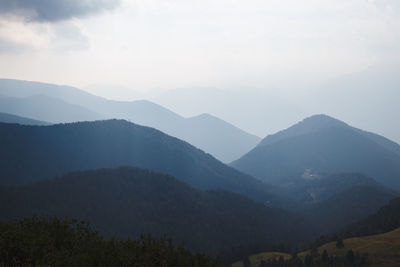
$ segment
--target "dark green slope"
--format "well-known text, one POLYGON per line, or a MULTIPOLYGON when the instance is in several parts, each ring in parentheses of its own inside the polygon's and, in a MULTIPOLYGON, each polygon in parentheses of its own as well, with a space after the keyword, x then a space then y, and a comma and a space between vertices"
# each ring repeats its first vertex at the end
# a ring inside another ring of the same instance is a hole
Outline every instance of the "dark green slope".
POLYGON ((395 229, 400 227, 400 197, 397 197, 382 207, 375 213, 371 215, 365 219, 358 222, 348 227, 344 230, 342 232, 345 237, 360 236, 378 234, 387 232, 395 229))
POLYGON ((390 195, 396 194, 396 192, 386 188, 374 180, 374 179, 359 173, 349 173, 325 174, 306 173, 294 180, 290 183, 276 186, 276 190, 282 195, 292 199, 297 203, 309 204, 318 203, 327 199, 343 191, 356 187, 362 186, 367 187, 371 187, 390 195))
POLYGON ((310 205, 304 209, 301 213, 303 216, 319 226, 320 233, 330 233, 339 230, 348 225, 366 218, 377 211, 398 195, 394 192, 384 188, 364 185, 358 185, 344 190, 337 193, 325 200, 310 205))
POLYGON ((15 187, 0 187, 0 220, 6 220, 32 216, 38 214, 47 214, 87 220, 102 234, 109 236, 115 235, 119 237, 136 237, 140 234, 149 232, 155 236, 161 236, 165 234, 178 242, 184 241, 189 248, 214 252, 234 246, 258 243, 298 242, 313 237, 308 223, 286 211, 265 206, 241 195, 225 191, 199 191, 169 176, 131 167, 123 167, 115 169, 104 169, 72 173, 59 178, 39 182, 34 184, 15 187))
POLYGON ((398 144, 391 142, 387 142, 387 139, 380 138, 375 135, 366 134, 328 116, 318 115, 307 119, 292 127, 273 136, 266 137, 257 147, 241 158, 231 164, 235 168, 265 181, 277 184, 291 182, 309 171, 320 173, 354 172, 363 173, 372 177, 384 185, 400 190, 400 155, 396 153, 398 144))
POLYGON ((367 236, 372 235, 385 233, 393 230, 400 227, 400 197, 396 197, 386 204, 381 207, 375 212, 371 215, 350 225, 346 226, 335 233, 330 235, 321 236, 310 246, 318 246, 328 242, 335 241, 339 238, 346 238, 367 236))
POLYGON ((298 203, 292 207, 289 207, 292 211, 297 212, 317 225, 319 233, 329 233, 340 229, 350 224, 363 219, 375 212, 381 207, 386 204, 392 199, 399 195, 396 191, 387 188, 378 183, 373 179, 364 175, 355 173, 338 173, 340 174, 324 175, 312 174, 304 175, 292 183, 278 186, 276 188, 281 195, 291 199, 293 203, 298 203))
POLYGON ((204 267, 223 267, 214 259, 202 253, 194 254, 181 246, 173 246, 168 238, 155 239, 148 236, 142 236, 136 240, 105 239, 84 222, 79 222, 74 219, 70 220, 60 219, 56 217, 48 217, 40 218, 34 217, 6 223, 0 221, 0 258, 1 266, 39 266, 78 267, 101 266, 113 267, 148 266, 164 266, 185 267, 189 266, 204 267))
POLYGON ((244 194, 263 201, 271 200, 268 192, 270 187, 255 179, 223 164, 211 156, 183 141, 165 134, 152 128, 141 126, 121 120, 109 120, 107 121, 86 122, 45 126, 25 126, 9 124, 0 124, 0 183, 5 184, 20 184, 31 183, 40 179, 49 178, 71 171, 115 167, 126 165, 135 166, 153 170, 172 175, 185 182, 197 188, 204 189, 224 189, 244 194))

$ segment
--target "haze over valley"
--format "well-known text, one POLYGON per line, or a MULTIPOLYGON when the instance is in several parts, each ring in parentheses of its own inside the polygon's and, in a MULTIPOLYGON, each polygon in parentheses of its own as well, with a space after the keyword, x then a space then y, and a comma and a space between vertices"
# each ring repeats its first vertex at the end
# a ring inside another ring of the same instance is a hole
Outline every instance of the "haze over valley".
POLYGON ((397 266, 400 259, 400 105, 400 34, 400 7, 397 1, 293 1, 195 1, 157 0, 21 1, 0 1, 0 266, 113 266, 228 267, 397 266))

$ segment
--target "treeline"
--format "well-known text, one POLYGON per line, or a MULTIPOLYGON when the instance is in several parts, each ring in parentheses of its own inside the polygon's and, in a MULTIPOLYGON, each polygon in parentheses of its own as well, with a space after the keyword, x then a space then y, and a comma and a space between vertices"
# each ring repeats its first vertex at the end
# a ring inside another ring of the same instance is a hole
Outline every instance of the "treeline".
POLYGON ((166 238, 154 239, 150 236, 142 236, 136 240, 105 239, 89 227, 87 223, 74 220, 61 220, 56 217, 35 217, 9 223, 0 223, 0 266, 136 266, 140 267, 153 266, 178 267, 182 266, 209 267, 217 267, 221 266, 215 259, 200 253, 194 254, 182 246, 174 246, 171 240, 166 238))
MULTIPOLYGON (((258 267, 326 267, 343 266, 360 267, 369 266, 368 261, 368 255, 366 254, 361 255, 357 252, 353 252, 350 248, 344 256, 330 255, 325 249, 321 254, 315 249, 314 249, 302 259, 295 254, 289 259, 285 260, 282 256, 278 259, 274 258, 266 261, 262 260, 258 267)), ((249 266, 249 261, 243 263, 245 267, 249 266)))
POLYGON ((244 245, 232 247, 230 249, 223 251, 218 254, 218 260, 226 266, 229 266, 236 262, 240 261, 247 258, 252 255, 260 253, 267 251, 272 252, 281 252, 291 254, 296 250, 290 243, 273 244, 261 243, 257 243, 259 244, 244 245))
POLYGON ((87 221, 106 238, 112 237, 137 239, 142 233, 150 233, 156 238, 166 235, 174 240, 178 244, 184 242, 187 249, 215 254, 234 246, 262 243, 300 242, 313 235, 313 229, 303 220, 297 216, 283 210, 267 206, 235 193, 220 190, 200 191, 170 176, 132 167, 122 167, 115 169, 102 169, 70 173, 61 177, 28 185, 9 187, 0 186, 0 221, 6 221, 41 215, 57 216, 61 218, 77 218, 87 221))

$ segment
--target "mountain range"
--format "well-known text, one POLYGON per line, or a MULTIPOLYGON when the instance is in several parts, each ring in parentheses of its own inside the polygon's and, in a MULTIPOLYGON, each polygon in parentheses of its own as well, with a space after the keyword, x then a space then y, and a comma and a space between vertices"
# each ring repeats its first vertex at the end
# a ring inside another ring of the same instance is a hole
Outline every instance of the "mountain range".
POLYGON ((203 190, 221 189, 239 193, 271 206, 288 209, 302 217, 310 217, 321 226, 316 228, 319 233, 332 231, 369 215, 396 196, 395 192, 387 189, 373 179, 360 174, 343 174, 313 176, 313 179, 302 179, 298 182, 287 185, 269 185, 223 164, 209 155, 185 142, 149 127, 141 126, 122 120, 108 120, 104 121, 83 122, 45 126, 27 126, 15 124, 0 124, 0 140, 2 148, 0 155, 1 179, 0 184, 7 185, 31 184, 44 179, 51 179, 69 172, 102 168, 113 168, 121 166, 135 166, 171 175, 195 188, 203 190), (357 211, 348 216, 347 204, 357 211), (344 209, 343 214, 336 211, 344 209))
POLYGON ((398 128, 398 115, 400 111, 398 103, 400 78, 399 72, 400 66, 399 61, 393 60, 377 62, 358 72, 341 75, 323 81, 314 76, 309 82, 292 84, 267 84, 260 88, 233 85, 225 88, 203 87, 192 87, 172 88, 150 98, 153 101, 186 116, 191 116, 207 111, 220 118, 226 120, 251 133, 261 136, 273 133, 285 128, 306 117, 320 113, 330 114, 362 129, 367 129, 373 132, 378 133, 400 143, 400 132, 398 128))
POLYGON ((378 182, 388 187, 396 190, 400 189, 400 145, 381 136, 354 128, 345 123, 325 115, 316 115, 306 119, 287 129, 266 137, 261 141, 257 147, 237 160, 230 164, 241 171, 249 174, 266 182, 279 185, 296 182, 303 179, 311 178, 315 175, 327 173, 341 173, 345 172, 362 173, 373 178, 378 182))
POLYGON ((3 112, 18 115, 18 116, 34 118, 41 121, 47 121, 52 123, 99 120, 103 118, 103 116, 78 105, 68 103, 60 99, 43 95, 34 95, 20 98, 12 97, 6 97, 0 98, 0 111, 3 112))
POLYGON ((76 88, 68 86, 61 86, 36 82, 5 79, 0 79, 0 112, 8 113, 54 123, 118 118, 116 119, 125 119, 141 125, 153 127, 166 133, 186 141, 207 152, 223 162, 229 162, 236 159, 256 146, 261 139, 244 131, 227 122, 208 114, 204 114, 188 118, 183 117, 161 106, 146 100, 130 101, 114 101, 95 96, 76 88))
POLYGON ((30 126, 0 123, 0 163, 1 175, 0 184, 14 185, 32 183, 39 180, 46 179, 72 171, 116 167, 127 165, 149 169, 171 175, 199 189, 224 189, 243 194, 262 201, 270 201, 274 199, 271 188, 267 185, 224 164, 188 143, 163 133, 153 128, 142 126, 123 120, 107 120, 105 121, 83 122, 45 126, 30 126))
POLYGON ((400 188, 400 146, 385 137, 358 129, 326 115, 314 115, 286 129, 261 140, 209 114, 185 118, 150 101, 142 100, 128 102, 107 100, 72 87, 12 80, 0 80, 0 127, 0 220, 9 220, 42 214, 89 220, 103 235, 125 238, 148 232, 160 237, 166 234, 178 242, 185 242, 191 249, 215 253, 222 250, 227 251, 234 246, 254 246, 286 242, 294 244, 310 240, 321 234, 328 235, 363 220, 398 196, 400 188), (229 166, 218 160, 233 161, 229 166))

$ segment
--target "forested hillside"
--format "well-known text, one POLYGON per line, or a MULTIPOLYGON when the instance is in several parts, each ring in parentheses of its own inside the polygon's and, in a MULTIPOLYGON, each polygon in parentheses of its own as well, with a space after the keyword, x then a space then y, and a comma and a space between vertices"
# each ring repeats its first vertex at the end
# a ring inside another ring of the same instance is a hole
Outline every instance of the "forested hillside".
POLYGON ((223 189, 244 194, 256 199, 264 201, 274 201, 269 187, 260 181, 223 164, 211 156, 183 141, 165 134, 152 128, 141 126, 122 120, 109 120, 106 121, 85 122, 47 126, 25 126, 0 123, 0 179, 0 183, 12 185, 29 183, 63 174, 70 171, 115 167, 124 165, 133 166, 149 169, 172 175, 181 180, 199 189, 223 189))
POLYGON ((278 244, 283 243, 297 243, 313 239, 316 234, 310 224, 301 218, 281 209, 269 207, 241 195, 225 191, 199 191, 169 176, 131 167, 125 167, 116 169, 104 169, 72 173, 55 179, 38 182, 34 184, 15 187, 0 187, 0 220, 19 219, 36 215, 55 215, 61 218, 76 218, 90 222, 99 232, 107 237, 136 238, 141 234, 151 233, 155 237, 169 236, 178 243, 183 242, 191 249, 216 253, 234 246, 262 243, 278 244))
POLYGON ((230 165, 261 180, 274 184, 281 184, 290 183, 308 173, 340 173, 347 172, 360 173, 370 176, 380 183, 393 189, 400 190, 400 162, 399 145, 382 137, 356 129, 340 121, 325 115, 314 115, 287 129, 266 137, 257 147, 230 165))
POLYGON ((87 223, 74 220, 61 220, 56 217, 46 217, 40 218, 35 217, 9 223, 0 223, 0 266, 106 266, 169 266, 184 267, 188 266, 201 267, 222 267, 216 260, 199 253, 194 254, 181 246, 174 246, 170 239, 162 238, 155 239, 150 236, 141 236, 135 240, 105 239, 91 228, 87 223))

